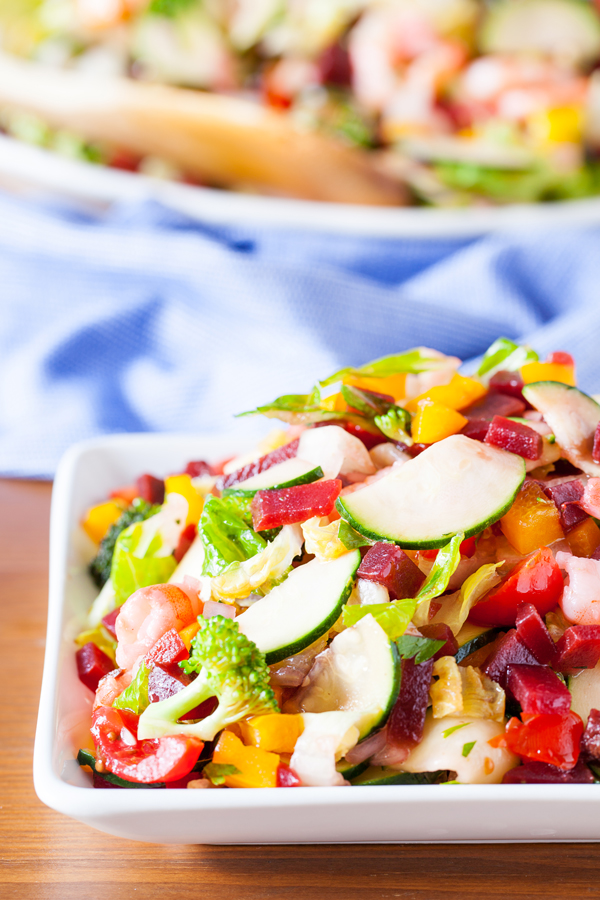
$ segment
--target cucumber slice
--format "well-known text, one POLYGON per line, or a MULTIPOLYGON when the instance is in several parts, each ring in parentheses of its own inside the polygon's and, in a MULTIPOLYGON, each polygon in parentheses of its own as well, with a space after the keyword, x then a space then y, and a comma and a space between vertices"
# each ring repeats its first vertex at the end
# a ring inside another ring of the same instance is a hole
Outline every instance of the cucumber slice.
POLYGON ((459 663, 471 654, 492 642, 497 637, 500 632, 500 628, 489 628, 475 625, 471 623, 467 622, 462 627, 456 638, 459 645, 459 649, 455 655, 456 662, 459 663))
POLYGON ((337 501, 337 508, 341 515, 353 528, 369 538, 394 542, 405 548, 439 548, 453 535, 463 531, 466 537, 478 533, 500 518, 510 507, 525 477, 525 462, 521 457, 461 435, 454 435, 435 444, 385 477, 337 501))
POLYGON ((352 778, 352 784, 362 786, 379 786, 399 784, 434 784, 449 780, 451 774, 446 771, 411 773, 397 770, 389 767, 370 766, 360 776, 352 778))
POLYGON ((600 405, 589 396, 576 388, 559 382, 546 381, 529 384, 523 388, 523 394, 526 400, 540 412, 553 432, 564 456, 575 466, 589 475, 600 476, 600 466, 592 460, 592 450, 595 431, 600 419, 600 405))
POLYGON ((259 490, 268 489, 279 489, 316 481, 324 475, 321 468, 313 463, 295 457, 278 464, 222 492, 224 497, 232 494, 253 495, 259 490))
POLYGON ((549 55, 578 66, 586 66, 596 61, 600 53, 600 20, 592 5, 578 0, 506 0, 490 5, 480 35, 481 50, 488 53, 513 54, 536 54, 549 55))
POLYGON ((357 723, 360 733, 359 741, 384 724, 397 698, 400 686, 400 657, 395 643, 389 639, 383 630, 371 615, 367 615, 354 626, 341 632, 336 636, 327 650, 320 654, 309 676, 310 682, 297 699, 297 705, 301 712, 320 713, 337 710, 366 712, 357 723))
POLYGON ((354 550, 331 561, 322 561, 315 559, 291 571, 285 580, 236 619, 241 631, 265 653, 267 664, 271 665, 301 651, 327 632, 340 616, 341 610, 353 587, 355 575, 361 560, 360 551, 354 550))
POLYGON ((360 763, 352 764, 345 759, 341 759, 336 765, 336 770, 343 776, 346 781, 350 781, 363 773, 369 766, 369 761, 367 760, 360 763))

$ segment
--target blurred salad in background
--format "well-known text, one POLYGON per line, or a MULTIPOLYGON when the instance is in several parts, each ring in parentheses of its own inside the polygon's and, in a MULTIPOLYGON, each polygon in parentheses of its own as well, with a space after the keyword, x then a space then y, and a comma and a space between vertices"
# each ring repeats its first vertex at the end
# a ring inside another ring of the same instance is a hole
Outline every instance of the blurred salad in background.
MULTIPOLYGON (((600 193, 600 83, 596 72, 600 59, 600 11, 587 0, 349 0, 0 0, 1 44, 6 52, 57 66, 237 96, 280 111, 304 131, 318 130, 339 141, 368 150, 385 172, 408 184, 413 203, 441 206, 481 205, 579 198, 600 193)), ((31 114, 4 110, 1 122, 6 133, 75 157, 166 178, 189 180, 189 175, 163 160, 90 143, 76 134, 52 129, 31 114)))

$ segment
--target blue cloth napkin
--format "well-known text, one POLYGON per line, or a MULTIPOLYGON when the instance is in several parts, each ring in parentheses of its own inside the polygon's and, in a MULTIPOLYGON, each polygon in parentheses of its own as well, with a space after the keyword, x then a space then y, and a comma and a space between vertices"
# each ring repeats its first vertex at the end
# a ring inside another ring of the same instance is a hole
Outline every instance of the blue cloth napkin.
POLYGON ((301 393, 342 364, 354 365, 419 344, 469 359, 478 356, 499 335, 529 342, 542 354, 559 348, 577 357, 580 385, 591 392, 600 390, 600 233, 595 230, 550 231, 450 240, 375 239, 274 229, 199 224, 152 203, 116 208, 105 217, 96 218, 0 195, 0 475, 51 478, 61 454, 74 441, 105 433, 129 431, 169 431, 231 434, 232 444, 264 434, 273 424, 255 418, 236 420, 233 415, 285 393, 301 393))

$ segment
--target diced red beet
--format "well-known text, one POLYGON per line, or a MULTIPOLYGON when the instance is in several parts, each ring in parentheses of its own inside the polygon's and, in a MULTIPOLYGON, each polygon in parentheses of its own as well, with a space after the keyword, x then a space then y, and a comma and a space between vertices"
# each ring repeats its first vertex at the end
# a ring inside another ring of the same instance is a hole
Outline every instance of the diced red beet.
POLYGON ((582 754, 587 758, 593 760, 600 761, 600 711, 596 709, 591 709, 588 718, 587 724, 581 740, 581 746, 582 754))
MULTIPOLYGON (((363 428, 359 425, 354 423, 346 422, 343 425, 344 429, 351 435, 360 439, 368 451, 374 447, 389 440, 383 434, 375 434, 363 428)), ((340 424, 338 421, 333 424, 340 424)))
MULTIPOLYGON (((489 383, 489 391, 495 393, 518 399, 522 402, 524 411, 526 404, 522 392, 524 385, 523 380, 519 372, 501 370, 492 376, 489 383)), ((521 415, 521 413, 512 413, 508 415, 521 415)))
POLYGON ((194 523, 189 523, 183 530, 180 535, 178 543, 173 553, 173 556, 178 564, 188 551, 196 536, 197 532, 197 525, 194 523))
POLYGON ((452 631, 448 625, 444 623, 438 623, 436 624, 428 624, 420 626, 419 630, 424 637, 435 640, 441 640, 445 641, 444 645, 438 650, 432 658, 434 661, 443 656, 454 656, 458 651, 458 643, 452 631))
POLYGON ((521 705, 523 712, 535 714, 552 713, 563 715, 569 712, 571 705, 571 695, 569 690, 553 671, 548 666, 532 665, 516 665, 508 665, 506 682, 508 690, 521 705))
POLYGON ((97 689, 100 679, 110 672, 114 671, 115 665, 108 655, 101 650, 97 645, 92 642, 88 642, 76 652, 76 662, 79 679, 94 693, 97 689))
POLYGON ((526 406, 524 400, 501 393, 490 391, 488 394, 465 409, 460 412, 470 419, 485 419, 490 422, 495 416, 521 416, 525 410, 526 406))
POLYGON ((546 486, 542 482, 538 482, 548 497, 553 500, 558 509, 564 502, 577 501, 583 496, 584 491, 584 487, 582 483, 579 479, 574 479, 560 484, 546 486))
POLYGON ((419 455, 432 444, 415 443, 414 444, 406 448, 406 452, 413 458, 419 455))
POLYGON ((552 665, 557 656, 556 645, 552 639, 544 621, 533 603, 523 603, 518 606, 516 621, 516 629, 517 635, 520 640, 534 656, 541 665, 552 665))
POLYGON ((529 427, 519 422, 515 422, 501 416, 494 416, 484 442, 519 455, 526 459, 535 460, 541 456, 543 444, 541 435, 529 427))
POLYGON ((101 621, 103 625, 109 633, 115 640, 117 639, 116 630, 116 620, 121 610, 121 607, 118 607, 103 617, 101 621))
POLYGON ((279 764, 276 773, 276 787, 297 787, 301 785, 301 781, 293 770, 287 765, 283 764, 279 764))
POLYGON ((592 453, 592 457, 593 461, 600 464, 600 421, 596 428, 594 436, 592 453))
POLYGON ((574 501, 569 501, 561 505, 559 509, 561 526, 566 534, 578 524, 589 517, 587 513, 574 501))
POLYGON ((317 67, 319 74, 321 83, 327 85, 336 85, 342 87, 350 87, 352 80, 352 66, 350 56, 348 50, 341 43, 337 42, 323 49, 317 61, 317 67))
POLYGON ((174 627, 166 632, 154 645, 145 657, 145 662, 151 666, 169 666, 184 660, 190 657, 188 651, 183 641, 174 627))
POLYGON ((396 748, 405 748, 410 751, 422 738, 426 712, 429 701, 429 689, 431 684, 433 669, 433 658, 420 664, 415 664, 414 659, 403 659, 401 666, 401 684, 399 696, 390 714, 387 725, 387 743, 396 748))
POLYGON ((376 542, 368 551, 362 561, 358 570, 358 577, 384 585, 388 590, 393 599, 399 599, 414 598, 425 580, 425 576, 401 548, 394 544, 386 542, 376 542))
POLYGON ((490 421, 483 418, 470 418, 460 433, 472 439, 482 442, 484 441, 490 426, 490 421))
POLYGON ((571 769, 565 770, 547 763, 532 760, 508 771, 503 778, 502 784, 551 784, 555 783, 566 784, 589 784, 594 782, 594 778, 590 770, 584 762, 580 761, 571 769))
POLYGON ((486 661, 483 671, 489 678, 497 682, 504 688, 506 687, 507 669, 509 665, 538 665, 538 661, 518 637, 516 629, 511 629, 497 645, 486 661))
POLYGON ((192 477, 192 478, 206 476, 211 476, 215 474, 212 466, 204 460, 196 460, 188 462, 184 472, 192 477))
POLYGON ((149 503, 156 504, 163 504, 165 495, 165 485, 164 481, 149 474, 142 474, 136 481, 136 485, 139 497, 149 503))
POLYGON ((256 493, 252 501, 251 507, 254 530, 260 531, 305 521, 314 516, 328 516, 332 511, 342 488, 342 482, 339 478, 280 489, 261 490, 256 493))
MULTIPOLYGON (((159 666, 154 666, 151 670, 148 677, 148 697, 151 704, 168 698, 177 693, 190 683, 190 679, 180 669, 175 675, 159 666)), ((201 719, 212 713, 218 705, 218 701, 216 697, 205 701, 185 714, 185 719, 201 719)))
POLYGON ((296 457, 299 443, 299 437, 289 443, 271 452, 227 475, 223 475, 217 482, 218 489, 222 491, 227 488, 231 487, 265 471, 275 465, 292 458, 296 457))
POLYGON ((573 357, 568 353, 564 351, 555 351, 548 355, 545 361, 548 363, 575 367, 575 363, 573 357))
POLYGON ((169 790, 176 789, 187 789, 188 783, 191 781, 197 780, 202 778, 202 774, 193 770, 182 778, 174 781, 169 781, 164 784, 165 789, 169 790))
POLYGON ((568 627, 556 645, 558 657, 554 665, 557 671, 567 674, 572 674, 583 668, 594 668, 600 660, 600 625, 580 625, 568 627))

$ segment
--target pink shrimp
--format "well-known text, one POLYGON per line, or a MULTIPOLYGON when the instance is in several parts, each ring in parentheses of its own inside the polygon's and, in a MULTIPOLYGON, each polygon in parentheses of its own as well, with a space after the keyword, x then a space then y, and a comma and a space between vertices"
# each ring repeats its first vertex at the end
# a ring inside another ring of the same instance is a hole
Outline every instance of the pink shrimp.
POLYGON ((585 487, 583 495, 579 502, 582 509, 590 515, 596 518, 600 518, 600 478, 592 477, 588 481, 585 487))
POLYGON ((578 625, 595 625, 600 624, 600 560, 576 557, 564 552, 558 552, 556 556, 556 560, 561 568, 565 569, 568 576, 568 580, 559 603, 567 620, 578 625))
POLYGON ((180 630, 195 621, 200 608, 199 602, 193 603, 189 594, 174 584, 164 584, 141 588, 130 596, 123 606, 116 622, 116 632, 118 643, 116 654, 117 665, 128 670, 151 648, 162 635, 172 628, 180 630))
POLYGON ((99 706, 111 706, 115 699, 128 687, 132 680, 132 672, 121 669, 115 669, 100 680, 94 699, 93 708, 95 709, 99 706))

